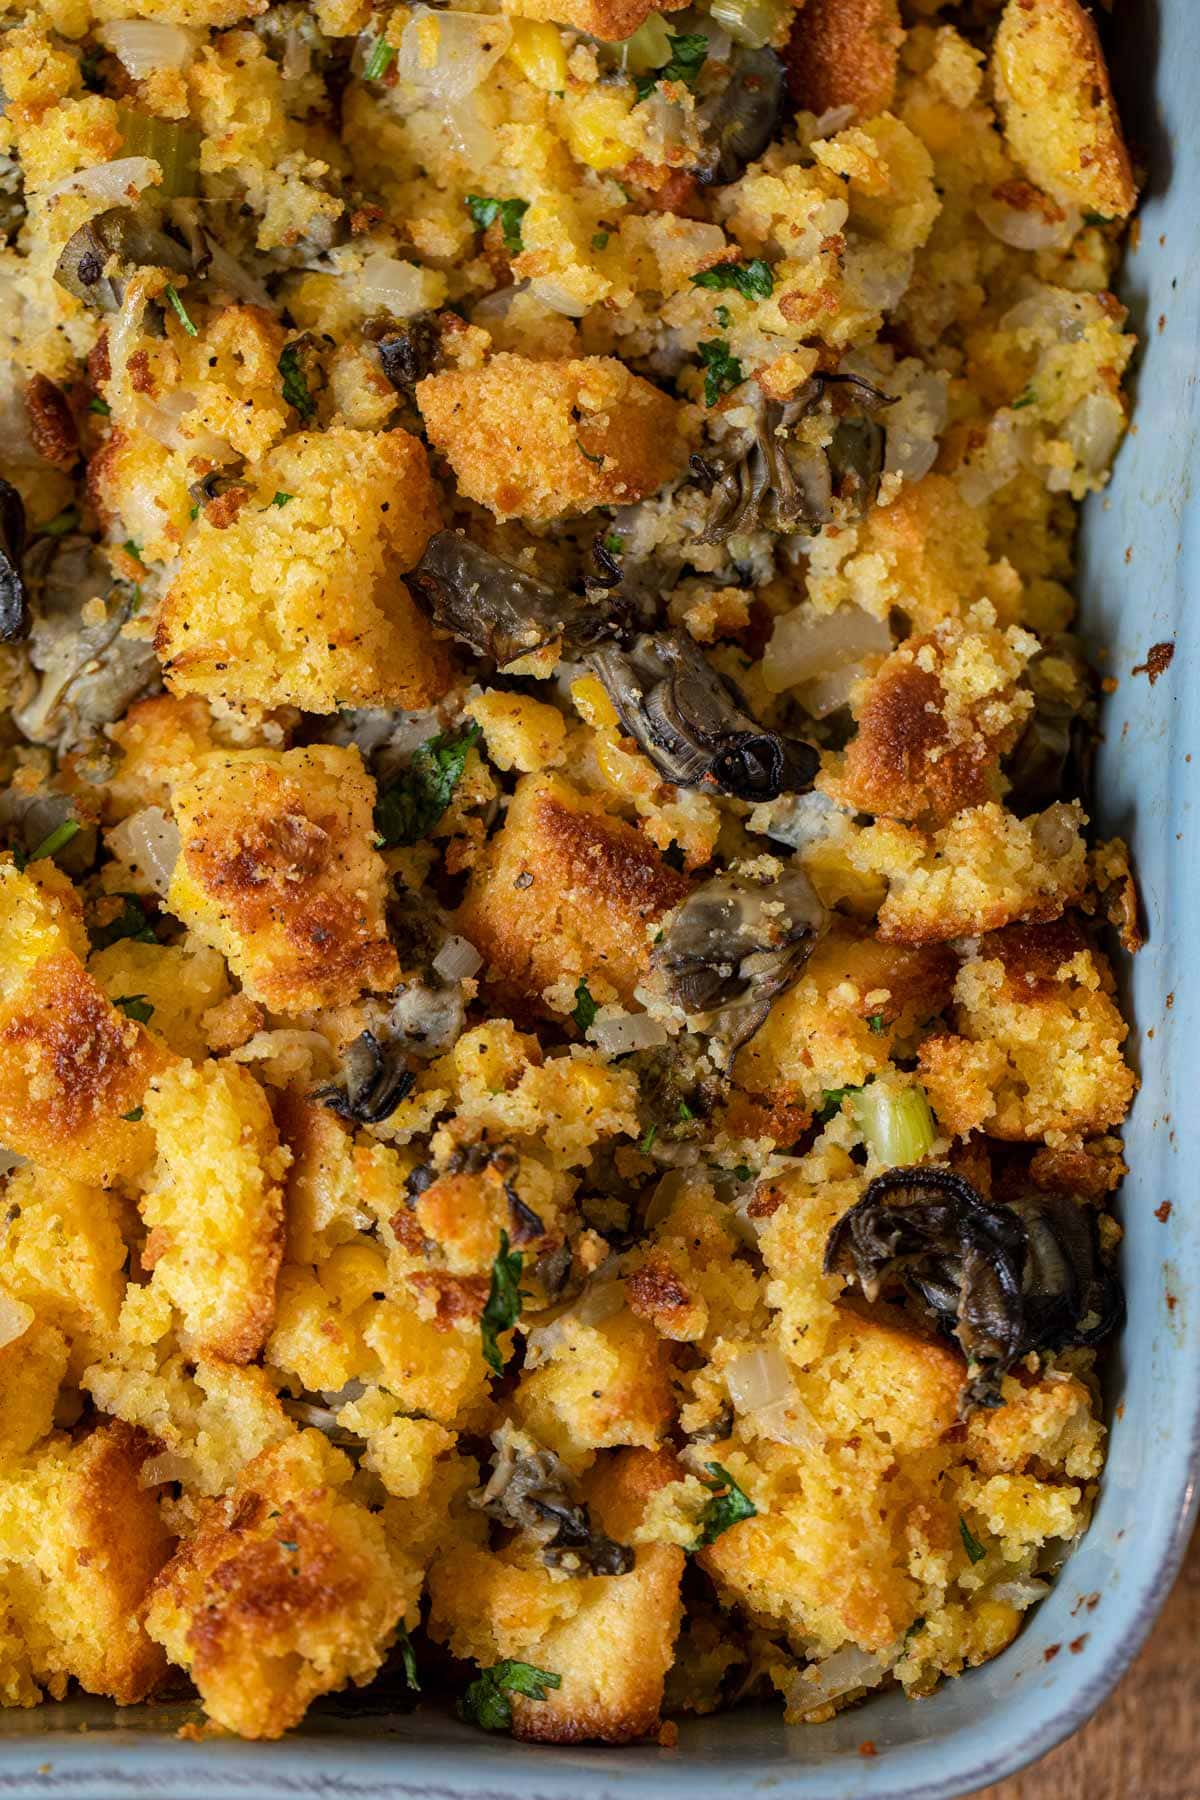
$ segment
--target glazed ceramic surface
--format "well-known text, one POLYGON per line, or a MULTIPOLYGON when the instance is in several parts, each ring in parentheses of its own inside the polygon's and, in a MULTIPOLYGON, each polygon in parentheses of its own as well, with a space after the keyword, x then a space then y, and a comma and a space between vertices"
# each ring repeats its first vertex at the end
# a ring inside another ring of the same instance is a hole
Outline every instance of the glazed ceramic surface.
POLYGON ((1148 1632, 1176 1572, 1193 1520, 1200 1449, 1200 1082, 1200 938, 1193 938, 1200 890, 1200 690, 1200 604, 1200 520, 1192 491, 1200 479, 1200 222, 1194 204, 1200 189, 1200 7, 1192 0, 1121 0, 1109 52, 1130 140, 1150 179, 1121 286, 1143 346, 1135 377, 1135 429, 1120 452, 1110 490, 1085 506, 1080 568, 1083 626, 1116 690, 1106 704, 1095 806, 1101 831, 1123 833, 1135 854, 1150 941, 1123 978, 1142 1086, 1125 1138, 1131 1171, 1122 1194, 1128 1326, 1107 1367, 1112 1445, 1093 1526, 1052 1592, 1005 1655, 916 1704, 895 1695, 873 1700, 824 1726, 785 1728, 777 1714, 759 1708, 682 1724, 678 1749, 533 1748, 478 1733, 426 1710, 394 1714, 346 1697, 314 1709, 301 1732, 275 1746, 176 1740, 185 1712, 147 1706, 122 1712, 95 1701, 0 1714, 0 1799, 237 1796, 418 1796, 444 1800, 725 1800, 731 1791, 779 1800, 949 1800, 1014 1771, 1072 1732, 1104 1701, 1148 1632), (1135 670, 1155 643, 1174 644, 1173 661, 1154 684, 1135 670))

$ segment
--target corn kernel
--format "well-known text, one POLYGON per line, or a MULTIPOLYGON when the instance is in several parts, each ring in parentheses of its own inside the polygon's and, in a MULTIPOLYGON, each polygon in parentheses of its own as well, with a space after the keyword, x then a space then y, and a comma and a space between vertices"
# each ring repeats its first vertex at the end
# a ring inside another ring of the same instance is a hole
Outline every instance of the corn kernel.
POLYGON ((619 722, 617 713, 603 685, 597 677, 589 675, 572 682, 570 691, 572 702, 585 722, 599 730, 613 730, 619 722))
POLYGON ((598 171, 619 167, 629 162, 636 146, 629 141, 631 100, 627 93, 594 89, 570 110, 565 120, 569 147, 576 160, 598 171))
POLYGON ((350 1312, 374 1295, 386 1291, 387 1277, 386 1258, 372 1245, 362 1242, 338 1245, 318 1271, 318 1279, 328 1295, 338 1300, 345 1311, 350 1312))
POLYGON ((513 37, 509 52, 525 78, 534 86, 549 92, 560 93, 566 88, 567 68, 565 53, 559 29, 553 23, 519 18, 512 21, 513 37))

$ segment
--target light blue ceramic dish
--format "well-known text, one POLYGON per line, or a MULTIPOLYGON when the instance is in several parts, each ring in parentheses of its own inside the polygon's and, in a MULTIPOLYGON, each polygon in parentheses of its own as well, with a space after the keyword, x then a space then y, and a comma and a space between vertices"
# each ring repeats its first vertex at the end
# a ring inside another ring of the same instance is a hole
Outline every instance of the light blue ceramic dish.
POLYGON ((182 1715, 149 1707, 121 1713, 95 1702, 0 1714, 0 1800, 229 1797, 400 1796, 437 1800, 726 1800, 731 1788, 780 1800, 951 1800, 1014 1771, 1071 1733, 1104 1701, 1145 1637, 1176 1573, 1193 1522, 1200 1457, 1200 1237, 1195 1228, 1200 1132, 1196 1093, 1200 1031, 1200 944, 1192 948, 1188 921, 1200 887, 1194 807, 1200 794, 1200 702, 1187 699, 1193 672, 1200 667, 1200 619, 1187 608, 1189 589, 1200 593, 1200 515, 1191 498, 1200 472, 1200 229, 1194 203, 1200 191, 1200 9, 1193 0, 1122 0, 1112 59, 1129 136, 1153 172, 1122 288, 1144 347, 1137 375, 1136 426, 1120 455, 1109 495, 1085 508, 1081 582, 1084 623, 1119 686, 1106 708, 1098 787, 1101 829, 1125 834, 1135 851, 1150 938, 1127 979, 1143 1084, 1126 1139, 1131 1172, 1123 1191, 1128 1328, 1109 1369, 1113 1439, 1093 1526, 1053 1592, 1004 1656, 917 1704, 886 1696, 821 1727, 787 1728, 763 1710, 684 1724, 676 1751, 529 1748, 428 1715, 364 1715, 331 1707, 282 1745, 181 1744, 172 1737, 182 1715), (1174 641, 1174 661, 1155 686, 1132 671, 1155 642, 1174 641), (870 1737, 878 1755, 864 1760, 857 1747, 870 1737))

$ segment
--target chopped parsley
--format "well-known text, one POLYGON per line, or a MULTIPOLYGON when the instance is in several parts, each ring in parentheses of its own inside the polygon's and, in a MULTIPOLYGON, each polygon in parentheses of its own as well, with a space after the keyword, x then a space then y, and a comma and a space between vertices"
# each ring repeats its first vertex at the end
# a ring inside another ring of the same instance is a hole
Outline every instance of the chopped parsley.
POLYGON ((658 1128, 656 1124, 652 1124, 648 1129, 639 1143, 638 1148, 643 1155, 648 1155, 657 1137, 658 1128))
POLYGON ((89 412, 100 416, 107 417, 111 416, 111 407, 101 396, 93 395, 89 402, 89 412))
POLYGON ((376 39, 364 65, 364 79, 371 81, 379 81, 385 76, 396 54, 395 48, 382 37, 376 39))
POLYGON ((732 315, 728 307, 722 303, 714 308, 714 317, 722 330, 727 330, 732 322, 732 315))
POLYGON ((591 239, 591 246, 593 250, 602 251, 608 246, 610 234, 606 231, 594 233, 591 239))
POLYGON ((280 356, 277 367, 283 379, 283 397, 300 415, 304 421, 314 416, 316 409, 307 381, 299 363, 297 349, 294 344, 286 347, 280 356))
POLYGON ((513 1327, 521 1315, 522 1297, 519 1286, 524 1260, 520 1251, 510 1251, 507 1231, 500 1232, 500 1247, 493 1263, 489 1293, 481 1317, 481 1327, 483 1354, 490 1367, 498 1374, 504 1371, 504 1359, 498 1340, 498 1334, 513 1327))
POLYGON ((913 1637, 923 1630, 926 1624, 926 1616, 918 1615, 910 1624, 904 1634, 903 1643, 907 1646, 913 1637))
POLYGON ((560 1688, 562 1676, 519 1660, 505 1659, 482 1672, 467 1688, 459 1705, 460 1717, 486 1730, 507 1731, 512 1726, 512 1708, 508 1695, 513 1692, 538 1701, 544 1700, 548 1690, 560 1688))
POLYGON ((142 550, 140 545, 132 538, 124 541, 122 547, 135 561, 142 562, 142 550))
POLYGON ((188 335, 194 337, 198 336, 198 330, 188 313, 178 291, 173 284, 167 284, 165 291, 166 298, 188 335))
POLYGON ((465 769, 468 753, 480 736, 480 728, 473 723, 460 730, 439 734, 417 749, 407 770, 379 794, 374 813, 375 827, 384 848, 414 844, 426 836, 442 819, 465 769))
POLYGON ((971 1564, 977 1563, 985 1557, 987 1553, 985 1548, 973 1535, 964 1518, 960 1514, 959 1523, 960 1533, 966 1553, 971 1564))
POLYGON ((491 197, 467 194, 465 204, 472 220, 483 231, 499 220, 505 248, 514 256, 522 251, 521 221, 530 203, 518 198, 503 200, 491 197))
MULTIPOLYGON (((601 540, 603 548, 611 555, 616 556, 623 554, 623 537, 619 532, 609 531, 603 535, 601 540)), ((663 935, 659 932, 659 938, 663 935)))
POLYGON ((56 537, 64 536, 77 528, 80 522, 80 515, 77 508, 70 505, 48 522, 42 529, 45 535, 56 537))
POLYGON ((694 1112, 685 1100, 680 1100, 678 1104, 678 1117, 681 1122, 690 1122, 696 1117, 694 1112))
POLYGON ((742 382, 743 373, 740 361, 730 353, 728 341, 724 337, 700 342, 698 347, 705 370, 704 398, 706 406, 711 407, 721 398, 742 382))
POLYGON ((1089 226, 1105 226, 1113 222, 1111 217, 1095 211, 1088 210, 1083 213, 1083 223, 1089 226))
POLYGON ((885 1016, 881 1013, 876 1013, 869 1016, 867 1020, 870 1031, 874 1034, 882 1034, 886 1028, 885 1016))
POLYGON ((406 1685, 412 1691, 417 1693, 421 1692, 415 1653, 407 1629, 401 1624, 398 1636, 398 1647, 402 1662, 406 1685))
POLYGON ((138 1106, 128 1113, 120 1116, 127 1122, 140 1122, 144 1114, 144 1107, 138 1106))
POLYGON ((124 893, 111 897, 121 900, 121 911, 106 924, 93 926, 91 933, 91 941, 94 949, 104 948, 118 941, 131 939, 140 942, 156 943, 157 939, 138 898, 134 894, 124 893))
POLYGON ((576 987, 574 996, 576 1004, 571 1016, 581 1032, 586 1032, 594 1021, 598 1010, 597 1005, 587 986, 586 979, 581 977, 576 987))
POLYGON ((823 1091, 822 1104, 815 1116, 815 1123, 819 1126, 825 1125, 841 1111, 842 1104, 846 1097, 861 1090, 856 1086, 850 1085, 835 1089, 823 1091))
POLYGON ((603 454, 596 454, 591 452, 586 449, 581 440, 577 436, 576 441, 577 447, 586 460, 595 465, 602 467, 605 459, 603 454))
POLYGON ((667 63, 658 69, 639 76, 636 81, 637 100, 641 101, 646 99, 660 81, 677 81, 693 89, 708 52, 708 37, 703 34, 669 35, 668 40, 671 54, 667 63))
POLYGON ((113 1002, 114 1006, 125 1013, 128 1018, 140 1023, 147 1023, 154 1014, 155 1008, 144 994, 116 997, 113 1002))
POLYGON ((52 857, 66 846, 77 835, 81 828, 79 821, 74 819, 66 819, 55 828, 28 854, 27 862, 32 862, 52 857))
POLYGON ((771 267, 762 259, 756 258, 746 263, 725 263, 716 265, 690 277, 691 283, 696 287, 714 290, 733 289, 745 299, 768 299, 773 291, 774 279, 771 267))
POLYGON ((733 1525, 756 1516, 757 1508, 720 1463, 712 1462, 705 1465, 712 1479, 704 1483, 713 1491, 714 1497, 706 1503, 699 1520, 699 1534, 693 1548, 698 1549, 711 1544, 733 1525))
POLYGON ((294 495, 281 491, 277 491, 273 497, 271 505, 278 508, 282 508, 288 504, 292 499, 294 495))
POLYGON ((1011 410, 1018 410, 1033 405, 1036 401, 1036 393, 1032 386, 1027 386, 1025 390, 1011 402, 1011 410))

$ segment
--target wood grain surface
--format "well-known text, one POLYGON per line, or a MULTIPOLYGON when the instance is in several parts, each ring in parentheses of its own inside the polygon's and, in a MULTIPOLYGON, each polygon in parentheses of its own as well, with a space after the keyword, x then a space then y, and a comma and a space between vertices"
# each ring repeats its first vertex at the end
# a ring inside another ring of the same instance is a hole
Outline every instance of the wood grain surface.
POLYGON ((1194 1537, 1183 1569, 1151 1638, 1117 1690, 1081 1732, 1019 1776, 979 1791, 977 1800, 1200 1800, 1200 1534, 1194 1537))

